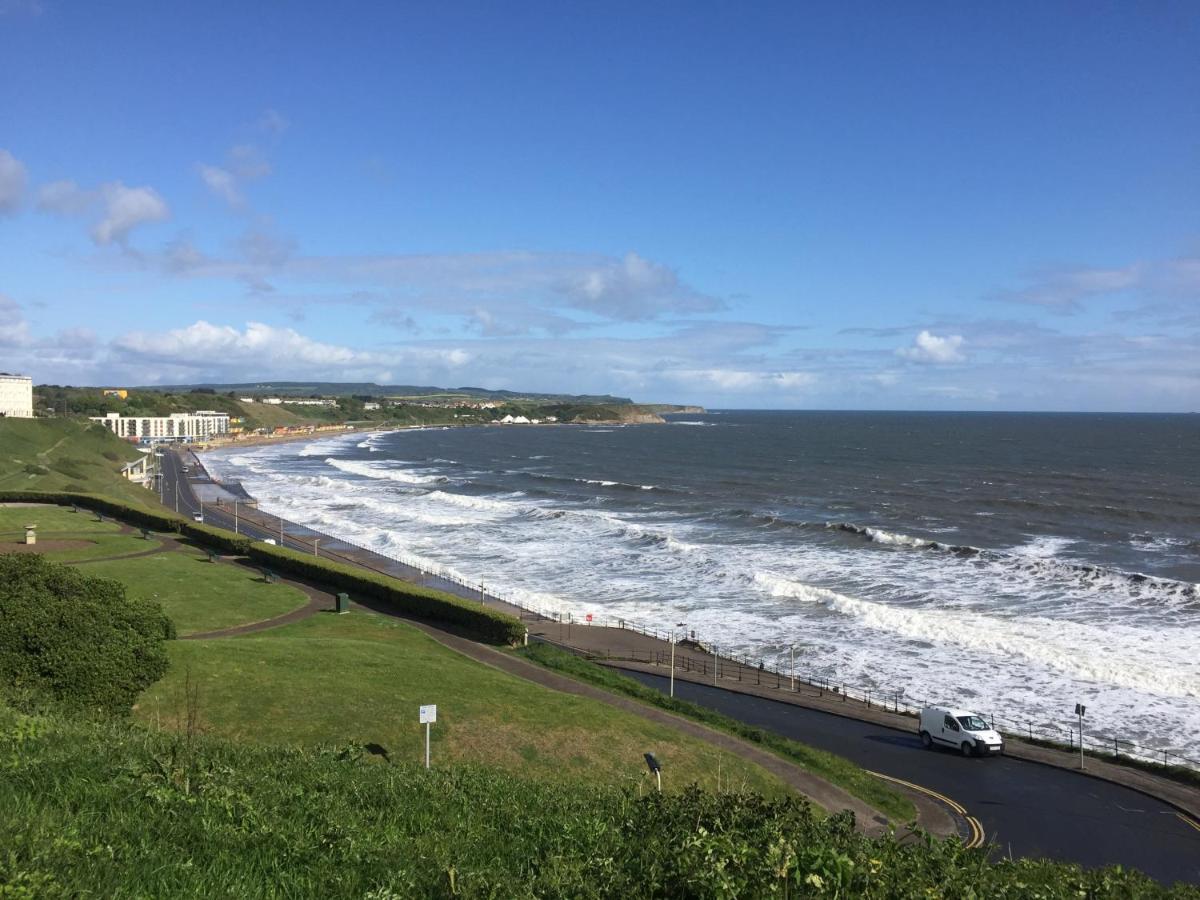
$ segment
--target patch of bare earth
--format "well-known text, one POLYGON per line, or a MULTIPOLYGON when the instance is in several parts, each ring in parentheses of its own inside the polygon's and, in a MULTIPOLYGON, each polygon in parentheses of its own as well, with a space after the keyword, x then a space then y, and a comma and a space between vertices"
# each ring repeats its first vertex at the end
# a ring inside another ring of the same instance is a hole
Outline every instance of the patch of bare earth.
POLYGON ((88 540, 39 540, 36 544, 31 545, 20 542, 0 542, 0 554, 17 553, 43 553, 79 549, 94 546, 96 542, 88 540))

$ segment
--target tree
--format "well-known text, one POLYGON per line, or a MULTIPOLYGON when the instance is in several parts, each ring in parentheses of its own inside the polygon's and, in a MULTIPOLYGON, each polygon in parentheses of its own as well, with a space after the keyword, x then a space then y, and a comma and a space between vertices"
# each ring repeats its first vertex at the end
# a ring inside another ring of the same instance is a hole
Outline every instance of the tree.
POLYGON ((127 715, 140 692, 164 675, 169 665, 164 641, 175 638, 175 627, 157 602, 127 598, 124 585, 114 580, 88 576, 69 566, 49 562, 39 554, 12 554, 0 556, 0 685, 29 691, 72 706, 127 715))

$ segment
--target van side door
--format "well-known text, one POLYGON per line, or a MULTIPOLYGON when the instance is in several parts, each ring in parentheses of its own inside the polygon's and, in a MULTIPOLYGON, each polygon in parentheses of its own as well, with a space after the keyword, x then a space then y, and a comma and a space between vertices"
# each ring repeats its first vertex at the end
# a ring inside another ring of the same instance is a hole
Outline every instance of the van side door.
POLYGON ((957 746, 959 742, 960 728, 958 724, 952 716, 946 715, 943 720, 942 733, 942 739, 946 742, 957 746))

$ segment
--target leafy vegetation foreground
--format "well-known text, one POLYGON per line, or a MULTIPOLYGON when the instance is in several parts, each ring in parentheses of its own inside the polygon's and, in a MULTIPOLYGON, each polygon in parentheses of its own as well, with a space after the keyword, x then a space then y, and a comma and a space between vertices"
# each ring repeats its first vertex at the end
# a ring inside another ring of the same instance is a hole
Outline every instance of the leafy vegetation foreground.
POLYGON ((497 771, 464 765, 444 770, 381 762, 354 746, 310 750, 247 746, 147 731, 119 720, 94 722, 52 713, 28 715, 0 705, 0 896, 78 896, 365 897, 792 897, 963 898, 1200 897, 1197 888, 1164 889, 1139 874, 1116 870, 1087 872, 1062 864, 1022 861, 989 864, 981 851, 965 851, 955 842, 868 840, 855 833, 847 816, 818 819, 803 800, 692 791, 668 796, 594 785, 531 782, 497 771))

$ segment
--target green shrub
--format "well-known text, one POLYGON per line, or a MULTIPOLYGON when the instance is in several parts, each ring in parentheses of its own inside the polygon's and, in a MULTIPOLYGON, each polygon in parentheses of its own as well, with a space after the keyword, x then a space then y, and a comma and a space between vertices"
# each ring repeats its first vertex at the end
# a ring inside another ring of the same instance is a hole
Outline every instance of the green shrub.
POLYGON ((87 479, 86 473, 82 470, 80 461, 72 458, 62 458, 51 463, 51 468, 55 471, 71 479, 87 479))
POLYGON ((33 475, 45 475, 49 473, 49 469, 43 466, 32 463, 24 465, 23 470, 26 474, 33 475))
POLYGON ((166 673, 168 660, 163 641, 174 637, 174 627, 157 602, 129 599, 121 582, 88 576, 73 567, 48 562, 39 554, 0 555, 0 683, 20 691, 33 691, 69 705, 115 713, 128 713, 139 692, 166 673))
POLYGON ((357 597, 368 597, 384 601, 397 610, 418 619, 443 623, 460 627, 474 637, 493 643, 514 645, 521 641, 525 630, 524 625, 514 617, 444 592, 411 584, 398 579, 280 547, 261 543, 252 543, 248 555, 253 561, 265 567, 321 582, 357 597))

